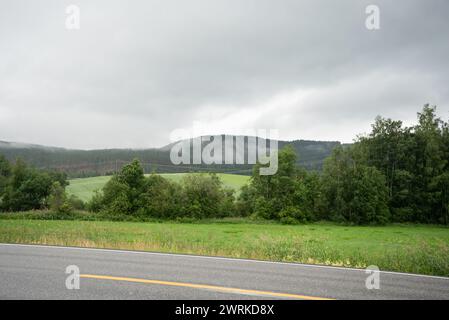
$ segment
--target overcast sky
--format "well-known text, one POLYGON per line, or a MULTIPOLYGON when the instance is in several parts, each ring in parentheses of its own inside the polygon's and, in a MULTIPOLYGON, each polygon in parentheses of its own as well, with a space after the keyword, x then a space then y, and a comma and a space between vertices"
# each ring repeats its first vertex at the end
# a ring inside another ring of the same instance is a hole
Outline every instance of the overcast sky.
POLYGON ((300 139, 352 141, 356 134, 368 132, 376 114, 402 119, 408 124, 413 123, 420 108, 426 103, 438 105, 440 117, 449 120, 449 0, 387 0, 308 1, 292 0, 198 0, 120 1, 2 0, 0 4, 0 140, 14 141, 84 149, 122 147, 138 148, 157 147, 169 143, 170 132, 178 128, 191 128, 196 121, 210 133, 234 133, 244 129, 278 129, 281 139, 300 139), (374 3, 380 7, 380 30, 371 31, 365 28, 365 7, 374 3), (74 4, 80 8, 80 30, 66 29, 66 6, 74 4))

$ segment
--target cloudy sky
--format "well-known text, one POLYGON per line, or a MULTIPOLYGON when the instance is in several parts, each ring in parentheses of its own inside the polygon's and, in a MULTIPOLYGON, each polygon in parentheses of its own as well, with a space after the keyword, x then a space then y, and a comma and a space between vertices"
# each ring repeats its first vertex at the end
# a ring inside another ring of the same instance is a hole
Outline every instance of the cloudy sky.
POLYGON ((356 134, 368 132, 373 119, 379 114, 413 123, 417 112, 425 103, 438 105, 440 116, 449 120, 449 0, 369 0, 311 1, 289 0, 170 0, 120 1, 2 0, 0 11, 0 140, 15 141, 83 149, 122 147, 140 148, 161 146, 169 143, 170 132, 179 128, 189 129, 195 124, 209 133, 235 133, 245 129, 278 129, 281 139, 300 139, 352 141, 356 134), (367 30, 365 7, 375 3, 380 9, 380 30, 367 30), (66 7, 73 4, 80 8, 80 30, 66 29, 66 7))

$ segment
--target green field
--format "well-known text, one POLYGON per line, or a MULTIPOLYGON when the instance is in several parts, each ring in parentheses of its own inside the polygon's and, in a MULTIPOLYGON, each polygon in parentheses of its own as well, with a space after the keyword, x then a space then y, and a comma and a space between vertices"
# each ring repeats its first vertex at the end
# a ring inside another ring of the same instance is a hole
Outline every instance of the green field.
MULTIPOLYGON (((105 184, 112 176, 98 176, 100 177, 95 177, 74 179, 70 180, 70 184, 67 188, 67 193, 75 195, 84 201, 88 201, 92 196, 95 190, 101 189, 105 184)), ((224 174, 220 173, 216 175, 221 179, 221 180, 225 186, 235 189, 237 193, 242 186, 248 182, 249 176, 238 175, 232 174, 224 174)), ((176 182, 180 181, 187 173, 176 173, 172 174, 161 174, 163 177, 176 182)))
POLYGON ((380 227, 344 226, 329 224, 315 224, 290 226, 271 223, 264 223, 241 219, 201 222, 194 224, 169 222, 153 223, 92 221, 8 220, 0 220, 0 243, 23 243, 140 250, 208 255, 321 264, 364 268, 370 265, 376 265, 385 270, 449 276, 449 229, 444 227, 412 225, 397 225, 380 227))

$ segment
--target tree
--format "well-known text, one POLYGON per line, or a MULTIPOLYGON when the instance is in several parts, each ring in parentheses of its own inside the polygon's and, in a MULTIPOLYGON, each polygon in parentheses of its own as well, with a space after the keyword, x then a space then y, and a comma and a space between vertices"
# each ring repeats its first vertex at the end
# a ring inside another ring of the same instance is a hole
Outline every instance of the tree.
POLYGON ((259 203, 268 202, 268 206, 272 209, 267 213, 259 205, 259 208, 265 212, 258 215, 264 215, 264 218, 273 219, 278 219, 281 211, 287 207, 294 205, 295 200, 296 182, 296 177, 297 173, 296 169, 296 154, 292 146, 286 145, 278 154, 278 171, 273 175, 259 175, 261 164, 256 164, 253 169, 253 174, 250 181, 250 186, 256 196, 264 199, 259 199, 259 203))
POLYGON ((320 174, 314 171, 310 172, 300 167, 297 172, 297 176, 295 196, 295 205, 299 208, 303 215, 305 220, 314 220, 321 219, 323 214, 323 198, 320 178, 320 174))
POLYGON ((372 126, 372 131, 368 138, 360 138, 359 144, 364 145, 366 152, 364 155, 366 158, 367 165, 374 166, 383 172, 385 176, 389 194, 390 197, 394 197, 395 190, 394 187, 395 175, 400 165, 403 161, 404 151, 405 151, 404 138, 408 131, 402 128, 402 121, 396 121, 389 119, 385 119, 381 117, 377 117, 374 124, 372 126))
POLYGON ((248 185, 245 185, 241 187, 239 196, 238 196, 236 204, 236 210, 239 216, 248 216, 255 212, 254 207, 254 200, 256 196, 256 194, 255 190, 252 186, 248 185))
POLYGON ((439 213, 433 221, 440 223, 449 224, 449 171, 445 171, 445 172, 433 178, 430 187, 434 192, 436 205, 438 209, 439 213))
POLYGON ((88 207, 95 211, 104 211, 108 213, 119 214, 135 214, 141 206, 139 199, 143 191, 145 179, 144 172, 139 160, 135 159, 130 163, 126 165, 106 183, 101 192, 96 194, 95 198, 89 203, 88 207))
POLYGON ((322 181, 323 194, 325 198, 326 208, 328 214, 327 218, 337 221, 348 222, 359 224, 384 224, 389 220, 388 197, 388 190, 384 175, 376 168, 357 163, 352 155, 352 150, 339 147, 335 149, 332 155, 325 163, 322 181))
POLYGON ((365 165, 374 167, 384 174, 388 190, 390 210, 394 221, 406 221, 439 223, 441 221, 446 221, 446 174, 449 170, 449 134, 448 124, 436 116, 436 107, 425 105, 417 115, 418 121, 417 125, 410 127, 402 127, 402 122, 378 117, 369 136, 359 138, 353 149, 354 159, 365 165))
POLYGON ((187 215, 196 218, 200 218, 221 217, 233 214, 233 208, 229 208, 229 197, 233 198, 232 194, 227 193, 216 174, 192 174, 183 177, 182 183, 185 205, 184 210, 187 215))
POLYGON ((50 209, 58 213, 67 213, 71 212, 73 208, 69 204, 67 195, 63 186, 62 187, 59 181, 55 181, 52 185, 51 192, 49 198, 49 205, 50 209))
POLYGON ((10 164, 3 155, 0 155, 0 202, 1 204, 1 199, 5 189, 8 182, 8 180, 11 174, 11 166, 10 164))
POLYGON ((109 213, 122 214, 129 214, 133 213, 133 207, 132 203, 134 199, 134 193, 128 184, 124 183, 118 176, 113 176, 105 185, 102 190, 101 209, 109 213))
POLYGON ((441 204, 441 190, 435 190, 435 186, 443 186, 435 179, 445 181, 436 177, 443 175, 447 162, 443 138, 444 124, 441 119, 436 116, 436 108, 425 105, 422 112, 418 113, 418 125, 414 127, 416 144, 415 145, 415 158, 413 190, 415 208, 417 216, 416 219, 421 222, 438 222, 441 218, 444 208, 441 204))
POLYGON ((173 218, 182 215, 183 211, 183 200, 182 189, 179 184, 171 182, 159 175, 155 174, 151 174, 145 181, 143 190, 144 190, 139 199, 140 205, 139 214, 145 216, 161 218, 173 218))
POLYGON ((117 176, 118 181, 126 185, 130 188, 134 189, 138 189, 142 187, 144 182, 144 171, 140 162, 138 159, 134 159, 132 162, 124 166, 121 170, 117 176))
POLYGON ((1 204, 3 210, 10 211, 22 211, 36 209, 40 209, 45 207, 46 200, 50 194, 53 181, 52 180, 48 173, 36 170, 36 169, 28 167, 22 160, 18 159, 12 169, 11 176, 5 189, 3 199, 1 204))

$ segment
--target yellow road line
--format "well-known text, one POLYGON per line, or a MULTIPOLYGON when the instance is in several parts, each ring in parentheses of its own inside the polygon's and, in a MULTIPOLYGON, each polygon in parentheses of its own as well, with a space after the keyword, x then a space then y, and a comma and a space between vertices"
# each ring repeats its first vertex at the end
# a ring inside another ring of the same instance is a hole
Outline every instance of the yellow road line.
POLYGON ((212 290, 222 292, 234 293, 239 294, 245 294, 265 296, 287 298, 299 299, 314 300, 333 300, 333 299, 295 294, 264 291, 244 289, 225 287, 210 285, 187 283, 145 279, 122 277, 109 276, 101 275, 81 274, 80 277, 85 278, 107 280, 123 281, 130 282, 151 284, 171 286, 192 288, 212 290))

